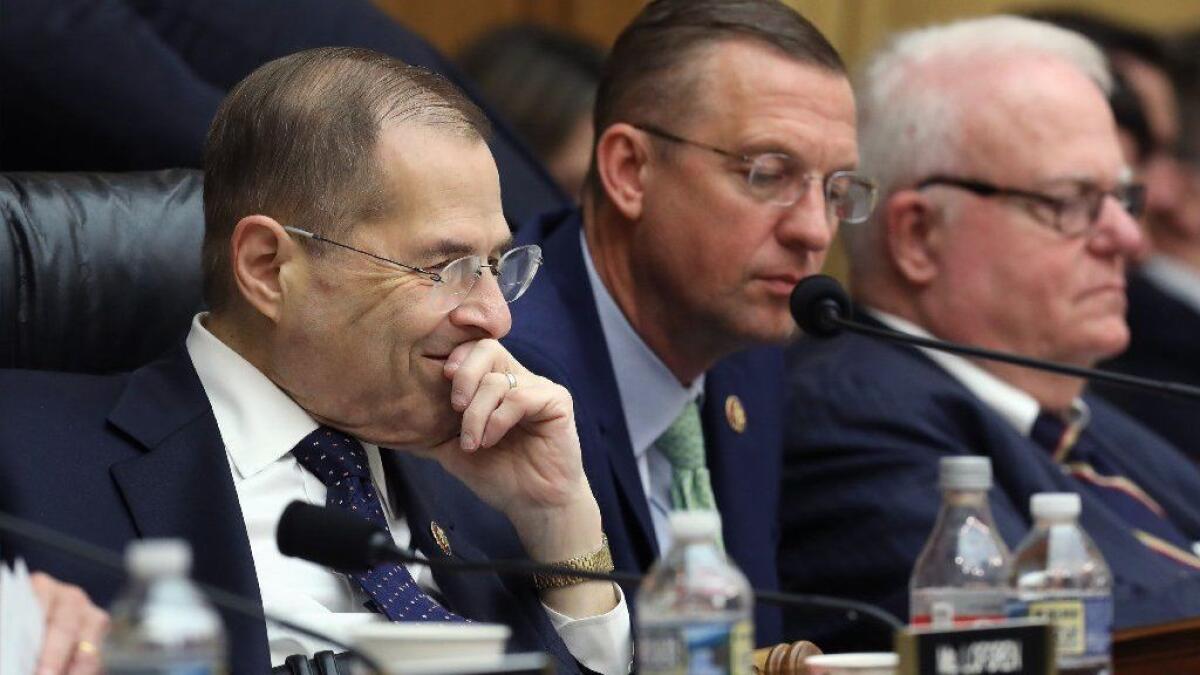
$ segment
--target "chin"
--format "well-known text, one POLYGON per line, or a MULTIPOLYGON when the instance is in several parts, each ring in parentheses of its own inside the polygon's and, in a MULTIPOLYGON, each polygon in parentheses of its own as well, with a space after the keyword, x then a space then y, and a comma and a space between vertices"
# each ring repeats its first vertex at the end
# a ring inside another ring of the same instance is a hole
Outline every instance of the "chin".
POLYGON ((1119 327, 1111 327, 1094 333, 1091 337, 1077 353, 1083 353, 1089 355, 1088 361, 1090 365, 1118 356, 1127 349, 1130 339, 1129 331, 1122 320, 1119 327))
POLYGON ((791 340, 799 334, 799 330, 789 312, 782 315, 776 312, 763 312, 756 315, 736 318, 731 322, 735 333, 746 346, 783 344, 791 340))

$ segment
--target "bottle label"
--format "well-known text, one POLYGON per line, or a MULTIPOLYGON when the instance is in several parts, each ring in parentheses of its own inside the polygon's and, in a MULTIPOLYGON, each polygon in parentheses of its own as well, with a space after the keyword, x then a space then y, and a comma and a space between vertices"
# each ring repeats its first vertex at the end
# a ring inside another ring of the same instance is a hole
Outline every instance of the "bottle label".
POLYGON ((910 623, 915 626, 931 626, 935 628, 966 627, 1001 621, 1006 618, 1007 591, 1003 589, 966 589, 949 587, 945 588, 924 588, 913 591, 910 600, 910 623))
POLYGON ((1082 596, 1046 596, 1012 600, 1009 607, 1009 616, 1015 618, 1043 619, 1051 623, 1055 628, 1056 650, 1059 657, 1105 657, 1110 653, 1111 631, 1113 616, 1113 604, 1111 596, 1107 594, 1082 596))
POLYGON ((124 667, 111 665, 106 666, 108 675, 220 675, 223 671, 217 668, 210 662, 203 662, 189 663, 177 662, 172 664, 156 665, 128 666, 124 667))
POLYGON ((636 648, 639 673, 659 675, 749 675, 752 669, 753 627, 751 619, 744 619, 733 622, 667 622, 640 625, 636 648))
POLYGON ((186 656, 166 656, 152 651, 132 652, 116 648, 105 653, 105 672, 109 675, 223 675, 225 671, 223 659, 215 658, 210 654, 186 656))

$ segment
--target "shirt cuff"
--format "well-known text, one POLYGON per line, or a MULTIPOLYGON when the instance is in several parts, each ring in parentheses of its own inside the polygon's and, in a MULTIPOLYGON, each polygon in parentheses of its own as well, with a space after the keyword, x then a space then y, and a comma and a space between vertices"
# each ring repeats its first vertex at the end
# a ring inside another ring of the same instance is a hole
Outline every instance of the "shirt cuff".
POLYGON ((618 604, 605 614, 576 619, 556 611, 543 603, 543 607, 547 613, 553 625, 573 657, 586 668, 602 675, 625 675, 630 672, 632 661, 631 627, 630 614, 622 589, 616 584, 612 584, 618 596, 618 604))

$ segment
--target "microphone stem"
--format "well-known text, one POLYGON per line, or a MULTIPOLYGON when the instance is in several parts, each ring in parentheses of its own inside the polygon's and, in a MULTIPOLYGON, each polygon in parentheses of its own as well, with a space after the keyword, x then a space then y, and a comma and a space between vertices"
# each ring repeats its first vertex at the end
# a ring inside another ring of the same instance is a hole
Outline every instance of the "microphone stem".
POLYGON ((828 596, 808 594, 802 594, 753 589, 757 601, 784 606, 791 606, 810 605, 841 610, 851 613, 858 612, 870 617, 893 630, 901 630, 905 628, 905 624, 889 612, 878 607, 866 603, 828 596))
POLYGON ((1185 398, 1200 399, 1200 388, 1180 383, 1157 381, 1125 374, 1046 361, 970 346, 922 337, 867 325, 838 316, 827 316, 829 321, 846 330, 887 340, 899 341, 922 347, 1021 366, 1089 380, 1098 380, 1124 387, 1144 390, 1149 389, 1185 398))

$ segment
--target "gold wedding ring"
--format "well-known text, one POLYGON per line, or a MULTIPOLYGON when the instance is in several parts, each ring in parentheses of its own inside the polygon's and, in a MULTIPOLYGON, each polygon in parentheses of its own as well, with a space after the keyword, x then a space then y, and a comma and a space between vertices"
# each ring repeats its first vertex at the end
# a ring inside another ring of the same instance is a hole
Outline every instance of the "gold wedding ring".
POLYGON ((506 371, 505 373, 509 386, 510 390, 517 388, 517 381, 515 375, 510 371, 506 371))
POLYGON ((87 640, 78 640, 76 650, 82 653, 92 655, 96 654, 98 650, 95 644, 87 640))

